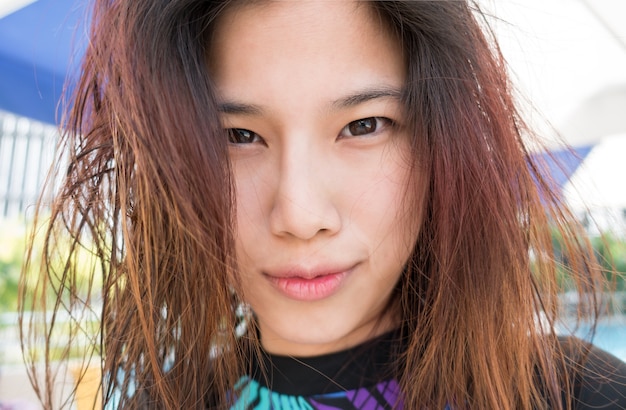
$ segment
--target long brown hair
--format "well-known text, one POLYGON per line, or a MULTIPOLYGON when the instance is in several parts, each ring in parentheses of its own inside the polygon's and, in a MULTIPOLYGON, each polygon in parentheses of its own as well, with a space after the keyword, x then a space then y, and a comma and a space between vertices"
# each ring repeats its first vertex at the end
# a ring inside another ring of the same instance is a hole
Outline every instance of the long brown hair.
MULTIPOLYGON (((52 315, 43 329, 33 323, 24 325, 24 344, 33 346, 43 333, 47 364, 53 357, 51 348, 60 311, 101 306, 99 340, 89 349, 101 354, 104 400, 121 408, 195 408, 227 406, 228 393, 259 345, 254 331, 237 338, 237 274, 233 243, 233 201, 225 134, 221 128, 207 59, 214 23, 231 1, 97 0, 93 9, 91 37, 65 126, 63 150, 70 157, 46 227, 40 278, 33 298, 25 276, 23 297, 34 302, 21 309, 46 310, 52 299, 52 315), (80 250, 88 249, 98 261, 83 284, 74 259, 80 250), (62 252, 58 251, 59 238, 67 238, 62 252), (98 285, 98 292, 80 290, 98 285)), ((594 294, 599 272, 574 220, 563 208, 523 142, 531 136, 517 112, 505 64, 482 14, 463 1, 383 1, 370 3, 382 21, 403 46, 408 70, 405 99, 408 119, 413 128, 412 155, 415 165, 429 174, 424 222, 417 243, 398 288, 408 347, 398 359, 397 368, 406 408, 444 408, 446 404, 462 408, 561 408, 561 393, 569 394, 572 386, 554 330, 557 313, 557 269, 550 234, 552 229, 560 230, 570 259, 569 269, 582 295, 594 294)), ((32 376, 46 406, 53 407, 52 378, 41 387, 32 376)), ((70 329, 72 344, 82 329, 77 318, 70 329)), ((69 347, 59 355, 69 357, 69 347)))

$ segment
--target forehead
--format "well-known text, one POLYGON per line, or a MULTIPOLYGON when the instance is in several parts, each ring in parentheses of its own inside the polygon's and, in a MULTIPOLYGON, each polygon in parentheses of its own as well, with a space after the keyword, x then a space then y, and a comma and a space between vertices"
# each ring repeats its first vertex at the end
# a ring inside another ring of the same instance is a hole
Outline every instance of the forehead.
POLYGON ((368 2, 350 1, 303 1, 299 0, 256 3, 237 6, 225 11, 216 24, 209 50, 209 67, 220 91, 236 97, 245 92, 246 96, 264 98, 269 94, 284 91, 291 93, 304 92, 322 95, 325 91, 340 88, 361 87, 364 83, 375 81, 391 87, 401 87, 405 76, 405 70, 400 45, 385 27, 368 2), (290 85, 291 89, 285 89, 286 84, 290 85))
POLYGON ((313 34, 319 27, 332 23, 344 28, 349 27, 368 27, 382 30, 382 22, 369 1, 339 0, 280 0, 276 1, 265 1, 235 2, 224 10, 218 18, 215 31, 219 34, 225 27, 242 22, 251 30, 261 27, 268 32, 277 31, 288 28, 294 32, 309 33, 313 34))

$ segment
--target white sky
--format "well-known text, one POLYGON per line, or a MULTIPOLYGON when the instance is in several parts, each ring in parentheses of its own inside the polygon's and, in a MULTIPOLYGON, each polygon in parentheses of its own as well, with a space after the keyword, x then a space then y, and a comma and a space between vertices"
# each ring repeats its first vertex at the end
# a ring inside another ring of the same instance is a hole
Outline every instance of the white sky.
POLYGON ((572 146, 597 144, 564 188, 565 200, 576 210, 583 213, 592 208, 593 217, 600 228, 626 232, 623 225, 625 221, 622 209, 626 209, 626 118, 626 0, 481 0, 481 4, 506 22, 496 22, 495 27, 503 52, 511 67, 522 92, 542 115, 534 115, 531 120, 538 132, 549 133, 543 125, 547 119, 561 132, 572 146), (612 98, 603 98, 610 94, 612 98))
MULTIPOLYGON (((481 4, 503 20, 494 24, 503 52, 511 67, 517 84, 536 109, 558 129, 564 129, 584 102, 597 93, 613 88, 626 85, 626 0, 482 0, 481 4), (614 34, 622 39, 615 39, 614 34)), ((579 136, 569 142, 574 145, 584 145, 590 142, 579 136)), ((530 119, 541 132, 542 119, 537 115, 530 119)))

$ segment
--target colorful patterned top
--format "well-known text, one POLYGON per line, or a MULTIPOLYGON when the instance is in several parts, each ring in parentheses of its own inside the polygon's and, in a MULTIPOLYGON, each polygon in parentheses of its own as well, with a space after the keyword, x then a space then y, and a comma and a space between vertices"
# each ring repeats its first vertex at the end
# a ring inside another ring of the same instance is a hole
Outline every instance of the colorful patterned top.
MULTIPOLYGON (((249 373, 242 377, 234 387, 230 410, 403 410, 403 402, 401 392, 390 364, 395 362, 403 348, 399 331, 389 333, 366 343, 344 351, 308 358, 297 358, 264 353, 260 362, 253 362, 249 373)), ((603 351, 593 347, 582 357, 574 353, 572 338, 562 338, 561 342, 574 378, 570 395, 572 408, 578 410, 605 409, 626 409, 626 363, 603 351)), ((122 395, 117 390, 104 409, 118 409, 122 395)), ((130 395, 138 394, 131 377, 130 395)), ((124 379, 123 374, 117 374, 121 385, 124 379)), ((217 408, 207 403, 208 408, 217 408)))
MULTIPOLYGON (((402 344, 398 342, 400 332, 392 332, 364 344, 344 351, 310 358, 295 358, 264 353, 261 363, 253 363, 250 374, 242 377, 233 390, 234 403, 230 410, 337 410, 341 409, 360 410, 403 410, 403 403, 400 389, 389 364, 395 362, 402 344), (266 369, 265 374, 260 369, 266 369)), ((578 410, 603 409, 626 409, 626 363, 602 350, 592 347, 582 358, 573 353, 573 338, 561 338, 561 343, 568 356, 574 378, 570 399, 573 408, 578 410)))

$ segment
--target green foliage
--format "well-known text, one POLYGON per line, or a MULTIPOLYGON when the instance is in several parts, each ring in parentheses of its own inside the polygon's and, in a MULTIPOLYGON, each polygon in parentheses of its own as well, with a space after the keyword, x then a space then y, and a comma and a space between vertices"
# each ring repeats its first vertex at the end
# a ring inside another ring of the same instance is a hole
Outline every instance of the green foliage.
POLYGON ((601 263, 607 279, 610 283, 614 283, 618 291, 626 291, 626 240, 621 240, 610 234, 604 234, 600 237, 594 238, 592 242, 595 254, 599 262, 601 263))
MULTIPOLYGON (((73 252, 70 238, 56 237, 54 243, 47 276, 44 282, 39 269, 41 265, 43 242, 42 229, 34 239, 32 259, 24 283, 26 296, 33 295, 35 287, 41 287, 42 283, 47 283, 47 293, 50 303, 54 303, 58 289, 61 289, 60 293, 69 296, 69 290, 60 284, 60 279, 64 274, 64 270, 68 265, 71 270, 76 272, 76 282, 71 284, 73 292, 84 301, 97 292, 102 282, 102 271, 90 241, 85 239, 80 245, 75 245, 73 252)), ((20 275, 25 259, 27 244, 32 226, 20 220, 0 220, 0 313, 17 311, 20 275)))
POLYGON ((26 239, 26 225, 20 221, 5 220, 0 222, 0 313, 15 311, 17 310, 18 290, 20 272, 24 260, 24 256, 26 239))
MULTIPOLYGON (((591 239, 594 254, 601 265, 604 275, 608 282, 615 286, 613 290, 620 291, 626 291, 626 238, 619 238, 609 233, 605 233, 600 236, 591 239)), ((559 265, 558 274, 559 283, 563 289, 570 289, 574 286, 568 273, 569 262, 563 251, 563 239, 558 231, 552 230, 552 243, 554 251, 554 257, 559 265)))

